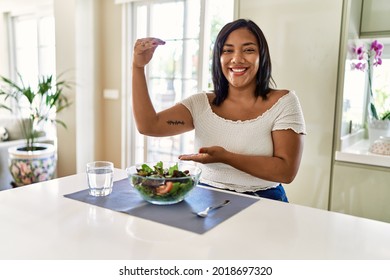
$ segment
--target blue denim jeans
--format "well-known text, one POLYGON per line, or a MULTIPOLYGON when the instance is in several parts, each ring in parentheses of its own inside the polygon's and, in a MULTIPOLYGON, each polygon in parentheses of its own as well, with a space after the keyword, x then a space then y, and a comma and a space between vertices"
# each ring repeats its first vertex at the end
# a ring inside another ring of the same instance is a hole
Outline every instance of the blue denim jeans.
POLYGON ((280 183, 277 187, 264 190, 262 190, 255 192, 246 192, 246 194, 249 194, 265 198, 281 201, 289 203, 287 202, 289 202, 285 191, 283 186, 280 183))
MULTIPOLYGON (((270 199, 281 201, 288 203, 289 202, 285 191, 283 186, 280 183, 277 187, 264 190, 262 190, 255 192, 244 192, 244 194, 246 194, 260 197, 270 199)), ((204 183, 198 183, 201 185, 207 186, 210 187, 214 187, 204 183)))

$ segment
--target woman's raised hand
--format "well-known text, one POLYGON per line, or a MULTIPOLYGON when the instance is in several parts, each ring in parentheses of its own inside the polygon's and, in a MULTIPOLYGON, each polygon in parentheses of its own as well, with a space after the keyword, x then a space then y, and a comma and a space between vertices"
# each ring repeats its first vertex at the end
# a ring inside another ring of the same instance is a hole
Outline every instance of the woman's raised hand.
POLYGON ((143 67, 150 62, 151 59, 156 48, 160 45, 164 45, 165 41, 161 40, 161 39, 149 37, 150 38, 146 38, 138 39, 134 45, 133 64, 134 67, 143 67))

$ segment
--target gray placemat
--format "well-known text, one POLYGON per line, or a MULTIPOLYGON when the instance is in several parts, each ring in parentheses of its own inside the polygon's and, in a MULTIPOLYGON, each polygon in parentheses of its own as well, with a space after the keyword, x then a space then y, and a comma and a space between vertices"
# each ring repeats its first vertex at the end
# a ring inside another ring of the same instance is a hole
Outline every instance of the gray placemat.
POLYGON ((155 205, 144 201, 136 191, 131 187, 128 178, 114 182, 112 193, 108 196, 104 197, 93 197, 88 194, 88 189, 69 194, 63 195, 66 197, 105 208, 164 224, 200 234, 204 233, 236 214, 247 207, 258 201, 258 199, 250 196, 241 196, 226 192, 222 192, 198 186, 193 189, 183 202, 171 205, 155 205), (228 199, 230 203, 222 208, 211 212, 207 218, 201 218, 196 216, 193 212, 200 211, 211 205, 220 203, 228 199))

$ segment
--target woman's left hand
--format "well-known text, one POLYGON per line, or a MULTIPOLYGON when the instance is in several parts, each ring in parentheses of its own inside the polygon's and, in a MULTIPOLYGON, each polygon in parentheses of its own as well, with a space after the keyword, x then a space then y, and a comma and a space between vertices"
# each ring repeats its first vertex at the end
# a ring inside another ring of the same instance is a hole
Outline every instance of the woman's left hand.
POLYGON ((222 162, 223 157, 226 155, 227 151, 223 148, 219 146, 213 146, 209 147, 201 147, 198 154, 192 154, 180 155, 178 159, 183 160, 193 161, 201 163, 211 163, 222 162))

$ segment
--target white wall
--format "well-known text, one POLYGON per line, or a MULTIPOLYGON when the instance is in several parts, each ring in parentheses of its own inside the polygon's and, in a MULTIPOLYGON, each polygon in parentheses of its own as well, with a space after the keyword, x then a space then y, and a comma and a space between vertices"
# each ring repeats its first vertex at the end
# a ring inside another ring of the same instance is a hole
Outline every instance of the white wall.
MULTIPOLYGON (((55 31, 56 35, 56 74, 65 73, 63 78, 77 82, 75 73, 76 69, 75 48, 75 10, 76 0, 69 0, 65 1, 61 0, 54 0, 55 31)), ((79 106, 75 100, 75 88, 67 92, 69 99, 73 101, 73 105, 59 114, 58 118, 62 120, 67 125, 67 129, 61 127, 57 129, 58 141, 58 151, 57 174, 60 177, 76 173, 76 106, 79 106)))
MULTIPOLYGON (((100 30, 102 34, 101 41, 101 47, 102 59, 101 66, 104 71, 101 77, 102 85, 102 90, 107 89, 111 89, 118 90, 119 95, 118 99, 104 99, 102 102, 102 110, 104 117, 104 126, 103 133, 104 143, 102 147, 103 158, 113 162, 116 167, 121 168, 121 104, 126 101, 121 99, 121 90, 122 76, 121 72, 122 68, 122 46, 125 42, 122 42, 122 5, 114 5, 114 0, 102 0, 100 19, 102 23, 100 30)), ((130 110, 130 108, 125 109, 130 110)))
POLYGON ((100 81, 100 61, 99 56, 100 44, 99 35, 97 31, 100 25, 97 19, 99 15, 99 8, 96 4, 101 1, 87 0, 77 0, 75 9, 76 31, 76 76, 77 82, 76 89, 76 100, 77 104, 76 109, 77 120, 76 125, 77 135, 76 139, 77 145, 77 171, 80 172, 85 170, 86 163, 95 159, 96 155, 96 148, 103 141, 97 134, 98 130, 96 126, 100 123, 103 118, 100 113, 101 101, 99 97, 100 86, 96 81, 100 81))
POLYGON ((84 171, 86 162, 94 160, 108 160, 114 162, 115 167, 120 167, 121 159, 121 147, 120 143, 121 137, 121 100, 107 100, 103 98, 103 88, 120 89, 121 83, 121 5, 115 5, 114 0, 54 0, 56 24, 57 72, 60 73, 66 70, 71 78, 76 82, 76 86, 71 95, 74 105, 71 110, 64 111, 62 117, 68 125, 68 130, 58 130, 59 140, 58 176, 65 176, 84 171))
POLYGON ((329 191, 331 179, 332 147, 337 81, 338 57, 342 9, 342 1, 338 0, 323 1, 319 0, 256 0, 239 0, 239 17, 252 19, 261 27, 268 41, 273 65, 273 76, 279 88, 285 88, 295 90, 301 102, 307 126, 307 133, 302 161, 297 177, 292 184, 285 186, 290 202, 324 209, 328 208, 329 191))

